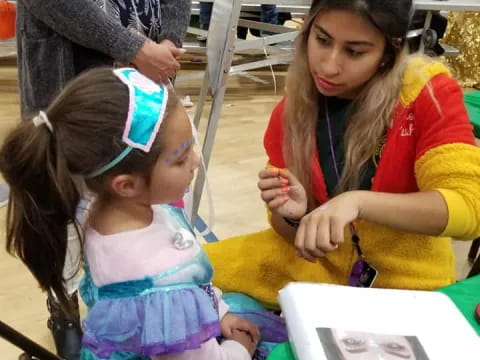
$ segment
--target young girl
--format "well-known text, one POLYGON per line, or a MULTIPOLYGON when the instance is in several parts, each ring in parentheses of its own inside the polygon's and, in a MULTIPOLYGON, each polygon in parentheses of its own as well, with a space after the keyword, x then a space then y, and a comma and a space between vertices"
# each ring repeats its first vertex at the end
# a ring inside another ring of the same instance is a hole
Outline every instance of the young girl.
POLYGON ((290 281, 298 280, 358 286, 370 286, 386 288, 435 289, 452 283, 456 280, 451 238, 470 240, 480 235, 480 151, 476 145, 463 101, 462 91, 444 65, 417 55, 408 55, 405 48, 412 8, 411 0, 315 0, 297 41, 294 61, 289 70, 285 98, 274 109, 263 141, 271 167, 261 171, 258 184, 262 198, 268 206, 272 228, 266 231, 215 244, 209 244, 206 248, 216 272, 215 284, 225 291, 245 292, 273 306, 277 304, 277 291, 290 281), (249 258, 248 267, 238 260, 247 254, 249 258))
POLYGON ((7 248, 15 253, 25 262, 44 290, 53 290, 60 302, 68 308, 62 272, 67 248, 67 225, 75 222, 76 210, 82 195, 81 184, 83 180, 90 191, 95 194, 84 230, 84 250, 87 267, 82 289, 89 312, 84 322, 83 359, 130 359, 144 357, 160 359, 251 359, 259 338, 258 328, 253 323, 227 312, 227 307, 211 284, 212 268, 207 257, 195 239, 193 232, 180 209, 167 204, 181 199, 192 180, 199 161, 193 150, 192 130, 186 113, 172 90, 149 80, 134 69, 125 68, 116 70, 99 69, 86 73, 70 83, 45 112, 40 112, 32 121, 20 123, 8 136, 0 153, 0 168, 12 191, 7 218, 7 248), (219 344, 215 338, 221 334, 226 340, 219 344))

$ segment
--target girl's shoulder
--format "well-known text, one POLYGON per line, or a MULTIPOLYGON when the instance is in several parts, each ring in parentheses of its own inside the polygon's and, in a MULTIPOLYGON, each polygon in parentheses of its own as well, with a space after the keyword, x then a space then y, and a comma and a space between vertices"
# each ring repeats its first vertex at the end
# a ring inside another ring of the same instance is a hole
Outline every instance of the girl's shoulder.
POLYGON ((430 86, 432 81, 441 75, 442 80, 447 82, 456 83, 451 74, 450 70, 442 62, 418 55, 410 55, 407 60, 407 63, 403 74, 399 100, 401 105, 407 107, 415 101, 426 86, 430 86))

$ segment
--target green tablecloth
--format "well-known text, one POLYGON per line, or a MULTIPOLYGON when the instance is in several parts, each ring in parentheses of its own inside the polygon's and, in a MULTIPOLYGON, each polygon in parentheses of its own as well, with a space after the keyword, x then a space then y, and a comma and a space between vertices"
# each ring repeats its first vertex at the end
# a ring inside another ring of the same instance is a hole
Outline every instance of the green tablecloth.
POLYGON ((465 93, 464 98, 464 102, 470 117, 471 122, 474 127, 474 132, 476 137, 480 138, 480 91, 474 91, 472 92, 465 93))
MULTIPOLYGON (((480 275, 462 281, 444 288, 437 290, 449 296, 475 330, 480 337, 480 323, 475 320, 474 312, 476 305, 480 303, 480 275)), ((267 360, 295 360, 289 343, 285 343, 276 346, 270 355, 267 360)))

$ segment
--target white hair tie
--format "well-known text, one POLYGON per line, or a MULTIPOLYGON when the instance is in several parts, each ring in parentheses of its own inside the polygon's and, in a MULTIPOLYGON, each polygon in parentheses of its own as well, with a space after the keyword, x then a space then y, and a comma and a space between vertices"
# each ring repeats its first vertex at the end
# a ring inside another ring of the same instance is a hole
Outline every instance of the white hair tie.
POLYGON ((40 127, 38 126, 44 125, 48 128, 50 132, 53 132, 53 127, 46 114, 44 111, 40 111, 38 115, 33 118, 32 120, 35 126, 36 127, 40 127))

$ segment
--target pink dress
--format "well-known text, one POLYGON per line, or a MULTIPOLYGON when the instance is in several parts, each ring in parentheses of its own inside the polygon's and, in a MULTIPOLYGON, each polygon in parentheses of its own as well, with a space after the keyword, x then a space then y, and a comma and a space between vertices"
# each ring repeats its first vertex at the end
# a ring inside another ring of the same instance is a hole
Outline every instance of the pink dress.
POLYGON ((80 289, 89 311, 84 322, 84 349, 81 359, 125 359, 118 354, 127 353, 138 354, 140 359, 146 358, 172 360, 217 360, 244 360, 252 359, 245 347, 236 341, 227 340, 219 344, 215 338, 220 335, 219 320, 228 312, 228 307, 221 299, 221 292, 211 286, 213 269, 201 246, 197 242, 189 225, 186 220, 181 209, 166 205, 154 206, 154 220, 146 228, 105 236, 90 228, 86 230, 85 240, 86 274, 80 289))

